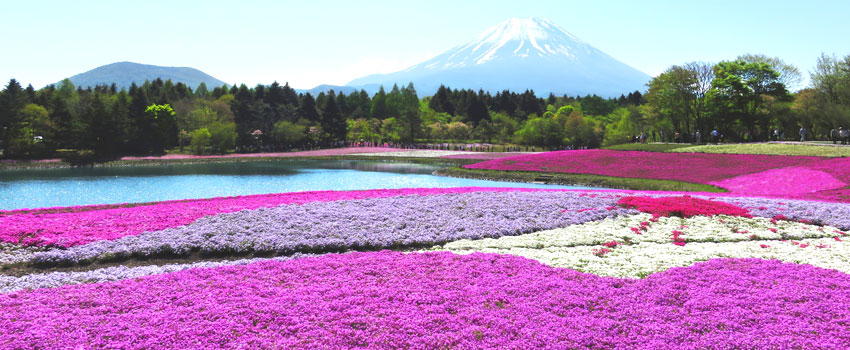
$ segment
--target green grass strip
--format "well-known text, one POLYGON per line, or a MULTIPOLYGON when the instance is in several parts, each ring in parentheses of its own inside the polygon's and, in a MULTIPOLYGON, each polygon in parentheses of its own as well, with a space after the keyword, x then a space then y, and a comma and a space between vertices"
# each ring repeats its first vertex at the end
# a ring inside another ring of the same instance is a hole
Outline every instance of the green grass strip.
POLYGON ((553 175, 552 179, 549 183, 554 184, 609 188, 618 189, 660 191, 701 192, 729 192, 724 189, 710 185, 689 183, 680 181, 614 177, 597 175, 541 172, 511 171, 468 169, 455 167, 440 170, 436 173, 439 175, 466 178, 484 179, 488 180, 518 182, 532 182, 541 175, 553 175))

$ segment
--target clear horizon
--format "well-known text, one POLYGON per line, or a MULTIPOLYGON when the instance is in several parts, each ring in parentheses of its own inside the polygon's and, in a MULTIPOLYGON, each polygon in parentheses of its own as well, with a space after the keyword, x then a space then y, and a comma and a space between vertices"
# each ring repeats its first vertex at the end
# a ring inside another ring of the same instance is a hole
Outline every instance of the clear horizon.
POLYGON ((800 68, 805 83, 820 54, 843 56, 849 54, 850 26, 844 17, 850 12, 850 4, 833 1, 812 1, 806 4, 792 1, 719 1, 706 4, 676 1, 610 2, 601 5, 574 1, 539 1, 528 4, 504 1, 403 3, 381 1, 368 3, 326 1, 319 4, 255 1, 235 7, 224 1, 186 2, 147 1, 143 3, 92 1, 73 3, 51 1, 36 3, 16 3, 3 5, 7 28, 14 28, 11 35, 4 35, 0 43, 8 52, 0 58, 2 86, 12 78, 38 88, 109 63, 125 61, 162 66, 193 67, 230 84, 270 84, 273 80, 306 90, 320 84, 342 85, 360 76, 401 70, 439 54, 466 41, 474 40, 484 30, 513 17, 545 17, 607 54, 653 77, 672 65, 695 61, 717 62, 752 53, 778 57, 800 68))

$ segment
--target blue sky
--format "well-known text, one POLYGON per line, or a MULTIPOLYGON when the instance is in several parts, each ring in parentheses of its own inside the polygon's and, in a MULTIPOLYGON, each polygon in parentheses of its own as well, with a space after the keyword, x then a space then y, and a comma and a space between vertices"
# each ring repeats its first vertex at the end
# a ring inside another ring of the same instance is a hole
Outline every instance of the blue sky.
POLYGON ((544 17, 553 21, 571 33, 612 56, 654 77, 671 65, 694 61, 714 62, 729 59, 743 53, 760 53, 778 57, 799 67, 806 79, 821 53, 850 55, 850 1, 632 1, 400 1, 55 1, 1 1, 0 10, 5 29, 0 37, 0 79, 3 85, 11 78, 39 87, 111 62, 126 61, 167 66, 192 66, 229 83, 264 84, 287 81, 296 88, 310 88, 320 83, 343 84, 360 76, 403 69, 473 38, 484 30, 512 17, 544 17))

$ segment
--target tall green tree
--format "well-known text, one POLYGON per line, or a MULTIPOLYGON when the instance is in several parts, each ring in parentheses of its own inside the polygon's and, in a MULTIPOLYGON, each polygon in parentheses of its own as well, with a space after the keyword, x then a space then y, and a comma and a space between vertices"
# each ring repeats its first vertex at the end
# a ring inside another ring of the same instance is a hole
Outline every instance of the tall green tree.
POLYGON ((712 83, 713 95, 723 112, 728 115, 735 116, 746 130, 751 130, 758 127, 766 133, 770 126, 770 116, 760 112, 765 101, 764 97, 768 96, 783 100, 789 97, 786 88, 780 80, 780 73, 773 69, 768 63, 760 62, 747 62, 742 60, 720 62, 714 67, 715 77, 712 83))
POLYGON ((334 91, 330 90, 326 97, 321 115, 321 127, 328 135, 331 141, 344 140, 346 133, 346 124, 345 119, 342 115, 339 108, 334 91))
POLYGON ((316 105, 316 101, 310 93, 306 93, 302 99, 301 104, 298 110, 300 117, 308 121, 308 122, 318 124, 320 121, 320 117, 316 105))
POLYGON ((401 88, 400 99, 398 106, 399 112, 399 118, 404 127, 404 131, 402 137, 402 141, 407 142, 413 142, 422 132, 422 121, 420 116, 419 103, 419 99, 412 82, 402 89, 401 88))
POLYGON ((378 91, 375 95, 372 100, 371 113, 373 118, 376 118, 382 120, 390 117, 387 108, 387 95, 383 87, 384 86, 380 86, 378 91))

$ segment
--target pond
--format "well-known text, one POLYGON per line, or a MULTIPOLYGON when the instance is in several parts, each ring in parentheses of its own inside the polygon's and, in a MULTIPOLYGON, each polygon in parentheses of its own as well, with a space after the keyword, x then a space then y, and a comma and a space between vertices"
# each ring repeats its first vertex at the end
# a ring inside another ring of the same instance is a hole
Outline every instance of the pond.
POLYGON ((583 187, 545 185, 455 178, 431 175, 440 166, 394 162, 330 160, 326 161, 282 160, 278 161, 264 161, 116 167, 8 170, 0 171, 0 210, 27 208, 140 202, 288 192, 327 190, 356 190, 402 188, 486 187, 579 188, 583 187))

